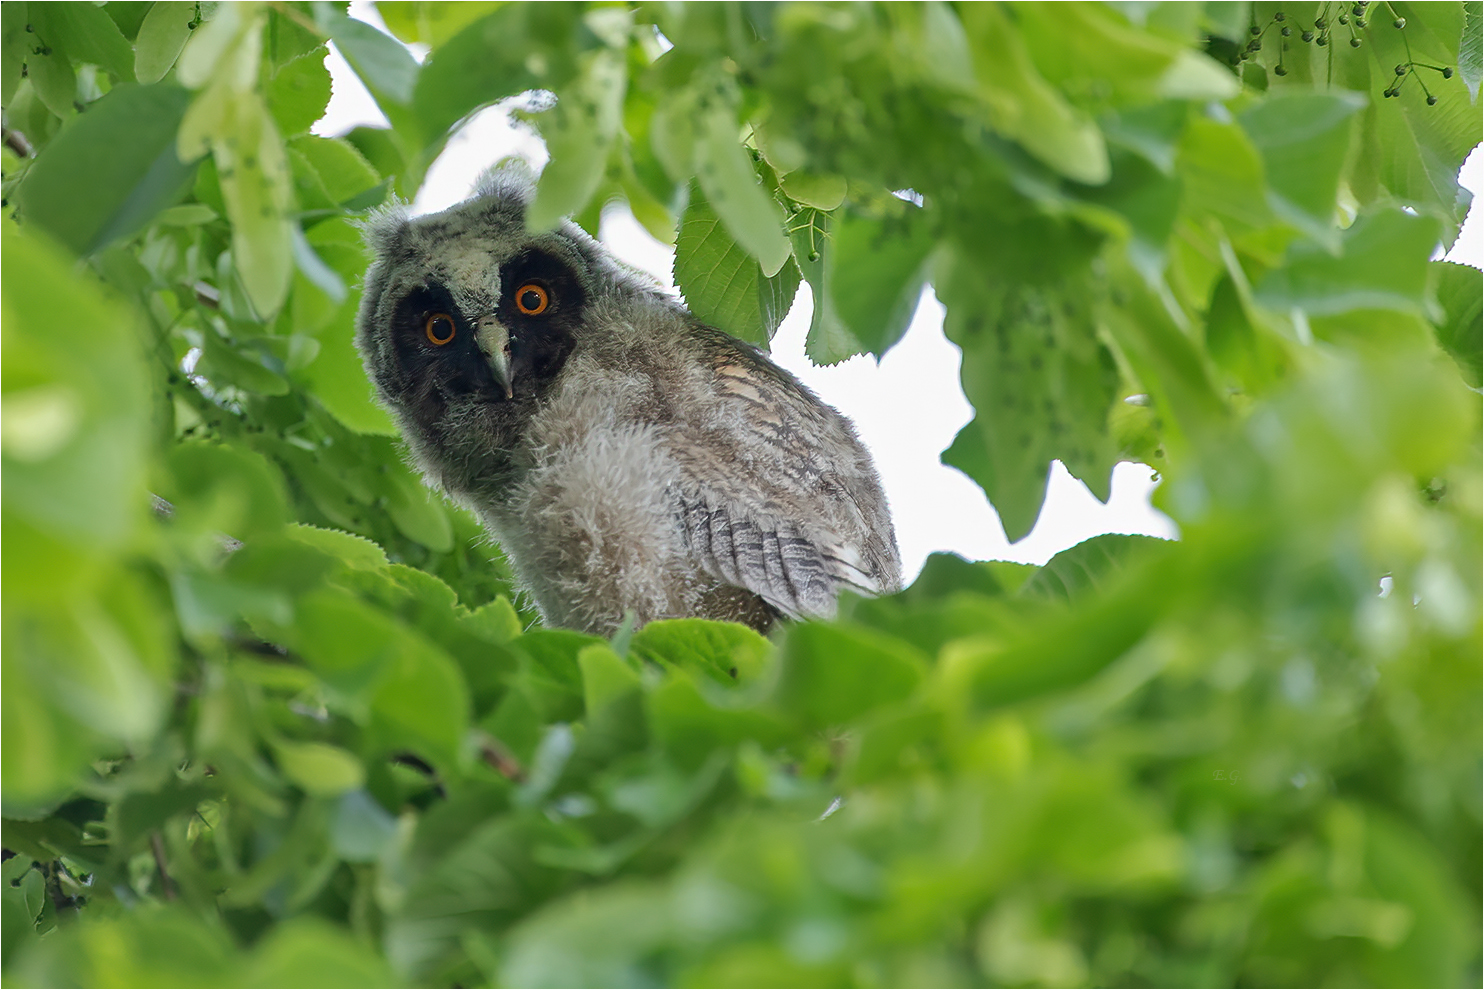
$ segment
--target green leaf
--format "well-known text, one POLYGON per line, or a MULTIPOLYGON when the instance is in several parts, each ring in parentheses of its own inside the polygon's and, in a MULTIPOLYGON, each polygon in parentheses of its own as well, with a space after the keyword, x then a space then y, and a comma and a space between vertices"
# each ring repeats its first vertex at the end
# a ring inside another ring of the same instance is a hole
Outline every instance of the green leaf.
POLYGON ((0 869, 0 929, 6 943, 1 949, 6 967, 13 966, 20 949, 34 943, 37 937, 36 920, 42 912, 45 882, 40 871, 32 868, 35 864, 30 856, 13 856, 0 869))
POLYGON ((352 18, 332 8, 316 6, 316 16, 322 29, 327 31, 353 69, 379 103, 389 100, 397 104, 411 104, 421 67, 403 44, 369 24, 352 18))
POLYGON ((292 192, 284 147, 261 98, 253 93, 238 95, 228 103, 228 121, 217 131, 212 150, 221 180, 222 195, 231 225, 234 264, 255 310, 263 317, 275 314, 287 295, 292 269, 292 192))
POLYGON ((301 742, 282 740, 273 743, 273 750, 279 767, 289 779, 310 794, 323 797, 333 797, 359 788, 365 780, 365 769, 355 756, 341 748, 318 742, 301 742))
POLYGON ((777 704, 812 729, 843 725, 878 707, 906 700, 914 692, 926 673, 925 659, 907 644, 868 630, 849 629, 818 623, 805 623, 790 629, 780 655, 780 678, 774 695, 777 704))
POLYGON ((780 186, 788 197, 797 203, 827 212, 835 210, 843 203, 847 192, 847 183, 842 177, 833 175, 815 175, 799 171, 794 171, 780 176, 779 181, 780 186))
MULTIPOLYGON (((581 9, 567 4, 505 4, 470 24, 432 53, 418 77, 413 106, 430 141, 478 108, 535 88, 560 93, 578 73, 577 48, 573 43, 581 9)), ((590 35, 582 41, 597 44, 590 35)))
POLYGON ((636 971, 636 961, 663 948, 674 921, 668 901, 658 884, 644 880, 627 880, 581 897, 563 898, 535 914, 509 935, 510 953, 501 961, 500 982, 508 985, 557 987, 562 986, 615 985, 636 971), (582 945, 583 951, 576 954, 563 947, 582 945))
POLYGON ((164 77, 174 66, 192 32, 191 23, 196 15, 196 4, 188 2, 156 2, 151 5, 140 26, 134 48, 134 73, 140 83, 155 83, 164 77))
POLYGON ((52 113, 64 119, 70 118, 76 112, 77 80, 73 67, 64 50, 58 45, 42 49, 46 54, 33 54, 27 57, 25 65, 28 77, 32 82, 41 101, 52 113))
POLYGON ((945 645, 940 652, 939 668, 943 691, 951 697, 967 697, 973 705, 987 710, 1066 690, 1089 681, 1131 650, 1148 632, 1159 611, 1169 604, 1158 595, 1171 596, 1175 586, 1124 580, 1113 584, 1117 593, 1105 593, 1088 599, 1083 608, 1050 613, 1028 633, 1021 631, 965 637, 945 645))
POLYGON ((227 341, 214 331, 202 333, 202 356, 197 365, 197 372, 218 385, 231 385, 266 396, 279 396, 289 393, 290 385, 278 368, 270 366, 276 363, 268 355, 254 351, 247 341, 227 341))
POLYGON ((51 46, 62 49, 74 60, 91 63, 103 68, 126 83, 134 81, 134 50, 102 7, 86 4, 44 4, 27 8, 33 28, 51 46))
MULTIPOLYGON (((291 230, 293 239, 294 259, 298 272, 334 303, 343 303, 347 293, 345 284, 337 272, 323 261, 310 244, 299 227, 295 225, 291 230)), ((310 338, 300 338, 313 343, 313 352, 305 361, 310 363, 318 352, 319 342, 310 338)))
POLYGON ((321 137, 313 135, 301 135, 288 142, 288 147, 304 155, 317 172, 332 202, 341 204, 381 183, 381 177, 353 145, 342 139, 321 137))
POLYGON ((1276 214, 1319 243, 1333 247, 1339 240, 1336 205, 1342 165, 1349 149, 1355 114, 1367 105, 1364 95, 1342 91, 1322 92, 1284 91, 1270 95, 1242 113, 1239 120, 1263 159, 1269 188, 1268 199, 1276 214))
MULTIPOLYGON (((322 118, 331 97, 331 77, 325 62, 327 52, 320 48, 286 62, 275 74, 267 90, 267 101, 274 120, 281 133, 292 138, 304 134, 322 118)), ((332 182, 339 177, 332 174, 329 178, 332 182)))
POLYGON ((110 981, 132 984, 191 986, 226 985, 239 977, 232 938, 216 924, 203 920, 184 905, 165 906, 147 902, 140 911, 86 919, 86 923, 57 931, 59 937, 46 940, 41 950, 25 959, 22 981, 42 985, 78 984, 87 985, 110 981))
MULTIPOLYGON (((4 508, 66 543, 102 551, 127 544, 143 515, 142 497, 152 378, 138 346, 131 307, 106 293, 96 281, 73 271, 71 260, 45 239, 20 234, 14 225, 5 226, 3 243, 5 344, 4 349, 4 508), (59 320, 71 329, 67 335, 54 332, 59 320)), ((20 553, 6 556, 7 563, 39 568, 47 559, 20 553)), ((23 591, 29 582, 17 572, 13 591, 23 591)))
POLYGON ((674 669, 660 685, 646 692, 645 706, 651 731, 669 759, 692 770, 701 768, 716 751, 750 739, 770 748, 779 745, 794 735, 788 724, 775 714, 752 707, 728 704, 732 699, 713 691, 703 690, 707 685, 682 670, 674 669))
POLYGON ((1423 313, 1429 273, 1428 257, 1439 240, 1437 220, 1390 210, 1361 217, 1344 233, 1339 257, 1302 241, 1291 246, 1286 265, 1269 273, 1255 288, 1255 299, 1264 306, 1281 311, 1297 306, 1312 316, 1323 316, 1361 309, 1386 309, 1423 313))
POLYGON ((601 710, 615 699, 639 689, 641 684, 639 673, 621 659, 605 644, 592 644, 580 650, 577 658, 583 681, 585 709, 590 719, 596 717, 601 710))
POLYGON ((760 265, 735 242, 699 190, 694 188, 682 220, 676 247, 674 277, 690 310, 698 319, 765 349, 791 307, 801 278, 797 266, 789 263, 772 279, 764 276, 760 265))
POLYGON ((401 459, 393 450, 390 441, 375 445, 382 448, 387 471, 384 475, 387 511, 401 532, 437 553, 448 553, 452 548, 452 531, 444 502, 406 468, 401 459))
POLYGON ((1163 447, 1178 454, 1226 418, 1229 411, 1213 379, 1209 355, 1195 345, 1184 328, 1177 323, 1162 285, 1157 293, 1126 258, 1115 255, 1107 259, 1113 298, 1101 301, 1098 318, 1150 398, 1159 417, 1163 447))
POLYGON ((148 87, 128 85, 118 87, 92 105, 39 154, 18 191, 20 216, 42 228, 78 254, 92 254, 110 243, 135 234, 164 209, 186 194, 195 171, 177 158, 175 136, 189 101, 189 94, 177 86, 162 84, 148 87), (93 152, 101 146, 111 149, 105 156, 93 152))
POLYGON ((1018 594, 1025 598, 1075 602, 1086 596, 1106 591, 1109 584, 1133 562, 1142 560, 1168 546, 1169 541, 1138 535, 1104 534, 1085 541, 1055 555, 1023 585, 1018 594))
POLYGON ((364 717, 366 698, 374 691, 397 649, 401 631, 393 620, 341 591, 317 590, 305 596, 297 604, 293 628, 279 631, 293 648, 302 653, 309 665, 359 717, 364 717))
POLYGON ((378 570, 387 566, 388 560, 383 550, 373 542, 349 533, 293 523, 285 531, 287 536, 303 544, 325 552, 354 568, 369 570, 378 570))
POLYGON ((879 357, 897 343, 907 330, 916 311, 927 276, 927 258, 935 242, 921 209, 905 206, 896 213, 880 217, 863 217, 847 210, 832 229, 832 248, 824 259, 830 268, 829 287, 830 303, 838 317, 867 351, 879 357))
POLYGON ((161 494, 176 507, 175 516, 181 525, 206 536, 225 533, 243 541, 274 534, 283 526, 286 516, 283 482, 279 472, 261 455, 234 445, 187 442, 175 446, 169 457, 170 483, 161 494))
POLYGON ((292 230, 293 189, 285 150, 261 94, 242 78, 248 66, 257 66, 262 24, 256 19, 241 24, 237 8, 228 6, 195 37, 182 56, 178 76, 188 84, 207 87, 195 98, 180 126, 176 144, 183 155, 196 156, 211 150, 224 210, 232 224, 232 265, 258 319, 273 318, 287 294, 293 269, 292 230))
POLYGON ((1457 362, 1465 380, 1472 388, 1479 389, 1484 382, 1481 378, 1481 328, 1484 324, 1484 302, 1480 299, 1484 291, 1484 274, 1470 266, 1445 262, 1432 262, 1429 266, 1436 278, 1438 301, 1444 312, 1444 320, 1434 325, 1439 343, 1457 362))
POLYGON ((13 109, 13 100, 22 79, 22 69, 32 53, 30 34, 26 29, 26 3, 14 2, 6 6, 0 6, 0 100, 7 109, 13 109))
POLYGON ((757 260, 765 277, 776 275, 790 258, 790 244, 782 229, 783 218, 778 205, 760 184, 750 156, 738 141, 737 124, 735 114, 722 104, 701 111, 696 149, 699 183, 709 202, 737 244, 757 260))
POLYGON ((1045 495, 1051 461, 1058 458, 1100 498, 1106 500, 1116 455, 1108 435, 1108 412, 1116 397, 1118 378, 1113 358, 1098 339, 1093 285, 1075 281, 1059 284, 985 285, 981 274, 957 257, 949 263, 937 289, 947 309, 944 332, 965 352, 961 372, 965 393, 979 412, 944 455, 944 462, 966 472, 984 487, 1011 542, 1018 540, 1033 528, 1045 495))
POLYGON ((1082 197, 1114 212, 1129 225, 1128 251, 1131 259, 1148 283, 1157 283, 1163 275, 1166 263, 1166 247, 1178 216, 1182 192, 1181 183, 1142 156, 1116 149, 1112 155, 1113 176, 1107 184, 1087 190, 1082 197))
POLYGON ((1469 0, 1464 3, 1465 20, 1458 51, 1458 70, 1461 78, 1467 87, 1471 102, 1477 99, 1480 87, 1481 74, 1484 70, 1484 61, 1481 56, 1481 24, 1484 24, 1484 5, 1478 0, 1469 0))
POLYGON ((727 686, 750 683, 764 671, 766 658, 771 654, 771 646, 766 639, 748 627, 738 624, 696 619, 676 619, 650 622, 634 635, 629 649, 633 655, 653 663, 705 674, 711 679, 727 686))
POLYGON ((610 147, 618 132, 628 71, 620 54, 606 49, 592 54, 575 81, 558 95, 556 107, 540 117, 543 137, 551 156, 538 181, 535 198, 526 214, 527 229, 534 231, 551 229, 563 218, 582 212, 604 176, 610 147))
POLYGON ((372 726, 388 748, 407 747, 422 755, 447 774, 456 768, 471 716, 471 703, 467 687, 456 663, 441 650, 414 633, 404 632, 398 638, 396 659, 380 689, 371 699, 372 726))
POLYGON ((364 367, 349 330, 355 299, 353 295, 344 312, 346 320, 332 322, 320 338, 321 348, 314 362, 297 374, 314 392, 318 401, 346 426, 361 433, 381 435, 396 435, 396 427, 388 413, 373 399, 374 391, 365 374, 364 367))
POLYGON ((510 644, 512 649, 522 658, 520 681, 532 698, 541 708, 547 722, 574 721, 581 717, 585 694, 577 658, 583 647, 604 642, 596 637, 570 631, 553 629, 533 629, 510 644))
POLYGON ((833 365, 865 351, 865 347, 845 325, 835 308, 831 288, 834 270, 829 257, 834 248, 830 233, 833 221, 831 216, 811 209, 800 213, 795 219, 796 228, 790 236, 796 263, 803 277, 810 284, 813 300, 813 311, 810 328, 806 340, 806 355, 817 365, 833 365))
POLYGON ((337 855, 350 862, 374 862, 394 838, 396 833, 396 820, 364 790, 353 790, 344 793, 336 804, 331 826, 331 841, 337 855))
POLYGON ((1072 106, 1036 71, 1020 35, 994 5, 972 5, 960 11, 973 53, 974 73, 985 95, 985 110, 991 126, 1026 148, 1036 158, 1073 180, 1094 186, 1106 182, 1110 174, 1107 150, 1100 131, 1088 115, 1072 106))
POLYGON ((239 979, 245 985, 268 988, 294 986, 339 987, 391 987, 399 984, 382 958, 344 930, 313 917, 298 917, 274 927, 253 949, 251 958, 239 979))
POLYGON ((1368 88, 1400 86, 1401 96, 1375 100, 1365 116, 1350 183, 1361 204, 1393 205, 1398 202, 1460 225, 1468 208, 1457 181, 1459 167, 1481 138, 1484 128, 1464 77, 1458 40, 1466 25, 1464 4, 1443 5, 1397 8, 1408 21, 1405 31, 1387 30, 1373 32, 1371 62, 1375 69, 1368 88), (1417 63, 1417 77, 1400 80, 1394 74, 1394 65, 1417 63), (1460 70, 1447 80, 1432 66, 1451 66, 1458 59, 1460 70))
POLYGON ((4 678, 4 802, 7 814, 26 813, 67 793, 90 761, 118 746, 120 738, 140 744, 155 731, 174 664, 173 636, 162 628, 162 606, 153 580, 119 564, 129 547, 148 547, 145 469, 149 456, 151 375, 143 359, 130 304, 108 294, 55 245, 7 224, 0 232, 0 265, 6 273, 0 298, 4 336, 3 386, 4 534, 4 678), (66 335, 54 332, 59 320, 71 329, 66 335))
POLYGON ((426 45, 435 49, 440 48, 469 24, 491 13, 501 5, 497 2, 470 2, 448 3, 402 2, 379 3, 377 9, 391 33, 403 42, 426 45))

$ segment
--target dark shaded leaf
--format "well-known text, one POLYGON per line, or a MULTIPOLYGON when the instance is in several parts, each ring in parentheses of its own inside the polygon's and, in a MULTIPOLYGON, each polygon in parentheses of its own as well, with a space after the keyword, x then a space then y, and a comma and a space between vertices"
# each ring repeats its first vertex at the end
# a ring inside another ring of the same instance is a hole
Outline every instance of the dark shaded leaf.
POLYGON ((190 186, 195 169, 178 161, 174 136, 191 98, 185 89, 167 83, 151 86, 120 86, 92 106, 44 150, 26 176, 18 197, 21 216, 42 228, 78 254, 88 254, 139 231, 162 210, 178 201, 190 186), (93 154, 95 146, 113 149, 108 155, 93 154))

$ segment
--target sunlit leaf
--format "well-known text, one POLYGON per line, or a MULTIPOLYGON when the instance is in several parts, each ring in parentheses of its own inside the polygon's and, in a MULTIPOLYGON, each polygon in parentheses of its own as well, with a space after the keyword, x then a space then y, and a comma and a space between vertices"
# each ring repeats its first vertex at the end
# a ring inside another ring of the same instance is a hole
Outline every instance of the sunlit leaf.
POLYGON ((764 348, 792 306, 800 279, 797 266, 788 264, 772 279, 764 275, 758 262, 733 240, 721 221, 698 190, 693 191, 681 224, 677 243, 675 281, 692 313, 705 322, 764 348))

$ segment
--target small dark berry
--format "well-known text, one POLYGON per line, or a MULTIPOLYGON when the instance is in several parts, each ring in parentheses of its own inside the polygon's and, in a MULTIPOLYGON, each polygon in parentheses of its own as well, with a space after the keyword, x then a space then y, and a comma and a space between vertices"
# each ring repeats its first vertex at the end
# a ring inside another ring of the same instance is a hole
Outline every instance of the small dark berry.
POLYGON ((1356 28, 1364 29, 1367 26, 1365 21, 1360 19, 1356 19, 1354 23, 1356 28))
POLYGON ((1320 36, 1317 40, 1316 44, 1321 47, 1327 46, 1329 42, 1327 36, 1320 36))
POLYGON ((1352 7, 1352 13, 1356 18, 1363 16, 1364 12, 1364 8, 1358 3, 1352 7))
POLYGON ((1393 25, 1396 29, 1401 29, 1405 28, 1406 24, 1405 18, 1399 17, 1394 20, 1393 25))
POLYGON ((1285 37, 1290 37, 1292 34, 1292 28, 1288 26, 1284 26, 1281 30, 1282 35, 1285 37))
POLYGON ((1286 18, 1286 14, 1281 11, 1274 13, 1274 19, 1279 22, 1283 22, 1286 18))
POLYGON ((1448 79, 1452 78, 1453 74, 1453 69, 1450 67, 1444 67, 1442 70, 1442 74, 1443 78, 1448 79))
POLYGON ((1314 35, 1312 31, 1303 31, 1300 38, 1305 42, 1312 42, 1314 38, 1314 35))
POLYGON ((1338 22, 1342 25, 1348 24, 1348 17, 1342 13, 1337 18, 1338 22))
POLYGON ((1353 48, 1359 48, 1361 45, 1361 40, 1357 38, 1351 38, 1350 41, 1350 46, 1353 48))
POLYGON ((1426 103, 1430 106, 1436 105, 1438 101, 1437 96, 1429 95, 1426 99, 1426 103))
POLYGON ((1319 17, 1314 21, 1314 26, 1322 30, 1326 26, 1326 22, 1323 17, 1319 17))
POLYGON ((1287 70, 1284 66, 1280 65, 1275 67, 1274 71, 1276 75, 1281 76, 1286 76, 1287 70))
POLYGON ((1251 35, 1256 36, 1260 35, 1262 33, 1260 28, 1256 25, 1252 25, 1250 28, 1251 35))
POLYGON ((1403 64, 1397 64, 1394 69, 1395 75, 1400 77, 1405 75, 1407 70, 1407 66, 1403 64))

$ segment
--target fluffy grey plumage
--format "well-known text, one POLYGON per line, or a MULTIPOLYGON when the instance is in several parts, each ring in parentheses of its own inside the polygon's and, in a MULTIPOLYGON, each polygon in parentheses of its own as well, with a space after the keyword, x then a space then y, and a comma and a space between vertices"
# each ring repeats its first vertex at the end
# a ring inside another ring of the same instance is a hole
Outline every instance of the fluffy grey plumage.
POLYGON ((609 634, 631 609, 641 621, 687 615, 740 621, 765 630, 777 616, 830 616, 841 588, 884 594, 900 586, 900 562, 887 506, 871 460, 847 421, 755 348, 698 321, 682 306, 618 262, 572 222, 540 235, 526 232, 523 216, 533 190, 527 173, 508 170, 494 175, 474 198, 441 214, 415 219, 394 208, 370 221, 366 235, 376 257, 366 276, 356 339, 367 370, 427 480, 478 514, 550 624, 609 634))

